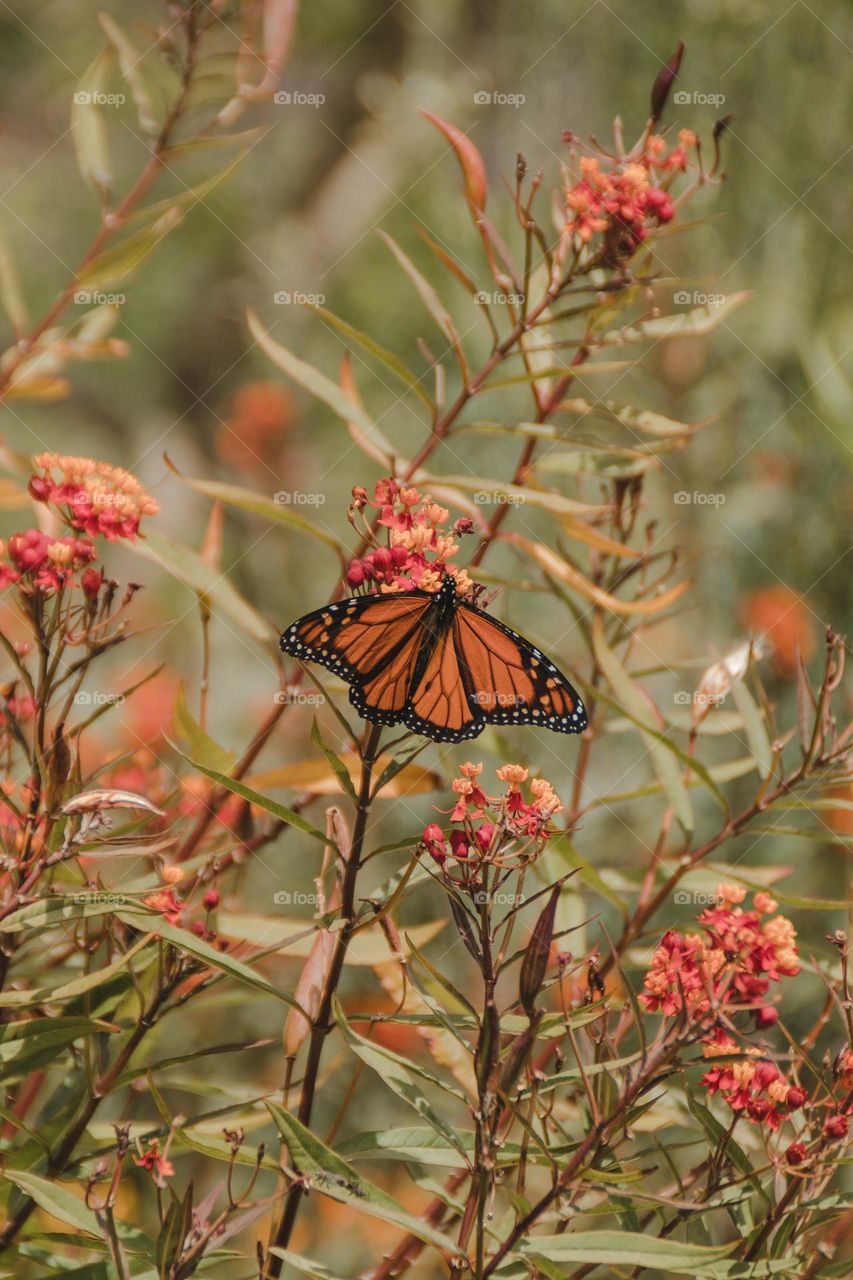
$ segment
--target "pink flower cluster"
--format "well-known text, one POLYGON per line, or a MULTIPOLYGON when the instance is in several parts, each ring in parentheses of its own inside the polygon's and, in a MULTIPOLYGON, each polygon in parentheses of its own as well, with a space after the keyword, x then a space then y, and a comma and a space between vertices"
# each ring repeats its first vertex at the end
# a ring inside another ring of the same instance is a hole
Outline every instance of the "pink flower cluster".
POLYGON ((731 1018, 740 1011, 753 1011, 758 1027, 770 1027, 779 1017, 774 1006, 766 1002, 772 984, 800 972, 795 928, 785 916, 773 914, 778 905, 766 892, 755 893, 751 909, 742 907, 747 891, 733 885, 720 884, 717 903, 697 917, 705 936, 668 930, 655 952, 639 999, 647 1010, 671 1017, 681 1013, 706 1029, 701 1038, 705 1057, 737 1056, 738 1060, 714 1067, 702 1078, 709 1093, 720 1093, 734 1111, 775 1131, 783 1118, 806 1102, 806 1091, 786 1080, 776 1065, 762 1057, 756 1048, 740 1048, 731 1033, 731 1018))
POLYGON ((6 548, 0 542, 0 585, 20 584, 24 590, 53 593, 71 581, 75 573, 93 560, 96 553, 92 542, 69 535, 52 538, 34 527, 11 537, 6 548), (8 553, 8 559, 2 558, 8 553))
POLYGON ((437 592, 445 575, 454 577, 457 593, 464 597, 472 594, 474 585, 464 569, 448 563, 459 551, 458 537, 473 532, 473 522, 464 516, 449 526, 449 512, 413 487, 403 487, 395 479, 385 478, 377 483, 372 500, 363 488, 354 488, 351 513, 360 512, 368 505, 379 509, 378 525, 387 531, 387 545, 377 545, 364 556, 352 560, 346 574, 348 585, 354 590, 360 588, 379 594, 416 589, 437 592))
POLYGON ((655 134, 649 138, 642 155, 636 159, 614 163, 604 170, 598 157, 584 155, 580 161, 581 179, 566 192, 567 232, 580 244, 587 244, 597 233, 604 236, 603 246, 613 259, 630 257, 645 238, 650 226, 666 224, 675 216, 675 207, 669 188, 672 176, 687 169, 689 148, 696 146, 696 137, 690 130, 681 130, 677 147, 667 153, 665 139, 655 134), (661 183, 655 183, 655 171, 661 175, 661 183))
POLYGON ((32 477, 29 484, 30 495, 37 500, 61 508, 70 527, 94 536, 103 535, 109 542, 124 538, 133 541, 137 535, 142 515, 158 513, 159 506, 155 499, 146 493, 137 479, 125 469, 84 457, 44 453, 35 458, 36 465, 43 469, 43 475, 32 477), (54 472, 59 472, 59 479, 55 479, 54 472))
POLYGON ((507 785, 502 796, 489 796, 483 791, 479 781, 483 768, 482 764, 465 763, 460 768, 460 775, 451 785, 457 798, 449 820, 456 828, 447 833, 436 823, 429 824, 422 834, 423 847, 442 868, 449 858, 460 864, 487 862, 506 867, 528 863, 543 846, 552 831, 551 820, 563 807, 550 783, 541 777, 532 779, 529 785, 530 799, 525 799, 521 788, 528 778, 528 770, 518 765, 505 765, 497 770, 498 779, 507 785))

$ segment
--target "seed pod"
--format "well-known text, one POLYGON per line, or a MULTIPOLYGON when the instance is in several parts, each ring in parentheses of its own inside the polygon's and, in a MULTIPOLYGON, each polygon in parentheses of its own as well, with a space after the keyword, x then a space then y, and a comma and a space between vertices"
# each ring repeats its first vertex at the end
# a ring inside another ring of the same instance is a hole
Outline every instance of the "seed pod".
POLYGON ((679 41, 676 50, 659 73, 654 83, 651 94, 651 121, 655 125, 663 114, 673 84, 679 72, 685 48, 683 41, 679 41))
POLYGON ((531 1019, 535 1016, 535 1003, 545 977, 553 936, 556 911, 561 887, 558 883, 553 888, 549 899, 537 921, 521 967, 519 986, 519 993, 522 1006, 531 1019))
MULTIPOLYGON (((294 998, 313 1022, 317 1015, 337 942, 333 933, 320 927, 315 936, 312 947, 296 986, 294 998)), ((294 1058, 311 1030, 311 1024, 299 1009, 293 1008, 288 1013, 283 1033, 283 1046, 286 1057, 294 1058)))

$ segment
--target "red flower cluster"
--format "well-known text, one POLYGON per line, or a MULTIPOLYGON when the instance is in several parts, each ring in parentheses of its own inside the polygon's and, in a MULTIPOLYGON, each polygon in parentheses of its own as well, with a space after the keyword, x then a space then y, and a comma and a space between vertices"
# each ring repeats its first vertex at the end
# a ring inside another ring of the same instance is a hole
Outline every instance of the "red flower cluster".
POLYGON ((615 259, 629 258, 645 238, 650 226, 666 224, 674 217, 675 207, 669 188, 673 175, 688 168, 688 150, 696 145, 696 137, 690 130, 681 130, 678 145, 667 154, 665 139, 653 134, 647 141, 643 153, 637 158, 615 163, 609 169, 602 169, 599 158, 583 155, 580 161, 581 179, 566 192, 565 199, 568 213, 567 232, 578 244, 586 244, 597 234, 602 234, 605 256, 615 259), (655 183, 655 171, 661 175, 661 183, 655 183))
POLYGON ((457 828, 446 834, 437 823, 430 823, 423 832, 422 841, 427 851, 442 868, 449 858, 460 864, 487 862, 504 867, 520 866, 532 860, 541 849, 552 831, 551 820, 563 807, 549 782, 541 777, 530 781, 531 800, 525 801, 520 786, 528 779, 528 770, 518 765, 505 765, 497 770, 497 777, 507 785, 504 794, 496 797, 485 795, 478 781, 483 765, 467 763, 460 767, 460 777, 454 780, 452 787, 457 799, 449 819, 457 828))
POLYGON ((354 589, 362 587, 369 591, 388 593, 416 588, 433 592, 438 590, 445 575, 453 576, 459 596, 470 596, 475 587, 465 571, 447 562, 459 551, 458 537, 473 531, 472 520, 463 517, 448 528, 449 512, 413 487, 403 487, 394 479, 386 478, 377 483, 372 500, 363 488, 354 489, 351 519, 369 505, 382 511, 377 523, 389 532, 387 546, 378 545, 364 556, 351 561, 346 575, 349 586, 354 589))
POLYGON ((756 1122, 776 1131, 783 1117, 802 1106, 807 1096, 803 1089, 787 1082, 775 1064, 764 1059, 756 1048, 741 1049, 721 1022, 744 1010, 754 1011, 759 1028, 772 1025, 777 1016, 775 1008, 766 1002, 771 984, 799 973, 795 928, 786 917, 773 914, 778 904, 764 892, 755 893, 751 910, 741 907, 747 893, 734 885, 719 885, 718 903, 698 916, 705 936, 670 930, 664 936, 653 957, 640 1000, 647 1010, 670 1016, 684 1012, 692 1022, 708 1027, 701 1038, 706 1057, 738 1055, 738 1061, 712 1068, 702 1079, 710 1093, 720 1092, 733 1110, 756 1122))
POLYGON ((92 536, 103 535, 109 542, 122 538, 135 540, 143 514, 157 514, 159 506, 155 499, 146 493, 137 479, 125 469, 83 457, 43 453, 35 458, 36 465, 44 470, 43 476, 32 476, 29 486, 30 494, 38 500, 61 508, 69 525, 92 536), (54 479, 53 471, 60 472, 60 479, 54 479))
POLYGON ((0 585, 20 584, 27 591, 55 592, 73 580, 74 573, 92 561, 96 555, 94 546, 90 541, 69 535, 52 538, 34 527, 11 537, 6 548, 0 542, 0 557, 7 551, 9 560, 0 559, 0 585))

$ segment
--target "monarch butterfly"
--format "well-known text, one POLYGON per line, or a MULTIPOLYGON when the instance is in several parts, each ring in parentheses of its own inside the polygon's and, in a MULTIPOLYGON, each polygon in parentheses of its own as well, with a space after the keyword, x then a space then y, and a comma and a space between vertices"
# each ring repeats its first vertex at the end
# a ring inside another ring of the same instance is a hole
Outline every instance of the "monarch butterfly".
POLYGON ((404 724, 413 731, 438 742, 458 742, 478 736, 487 725, 522 724, 541 725, 561 733, 581 733, 588 721, 581 698, 555 665, 530 642, 457 595, 453 578, 447 575, 436 593, 414 590, 391 595, 353 597, 309 613, 292 624, 280 637, 281 650, 297 659, 318 662, 349 683, 349 700, 363 718, 380 725, 404 724))

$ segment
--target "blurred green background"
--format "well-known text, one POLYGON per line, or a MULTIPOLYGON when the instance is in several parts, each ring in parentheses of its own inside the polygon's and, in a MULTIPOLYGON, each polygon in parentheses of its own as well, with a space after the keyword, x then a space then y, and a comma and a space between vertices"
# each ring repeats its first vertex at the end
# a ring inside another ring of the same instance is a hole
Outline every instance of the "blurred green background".
MULTIPOLYGON (((659 642, 671 661, 709 662, 755 628, 773 627, 778 651, 765 670, 773 698, 791 708, 790 665, 796 641, 816 664, 826 624, 848 631, 853 621, 851 594, 851 216, 853 9, 842 0, 774 5, 753 0, 679 0, 644 6, 582 0, 333 2, 304 6, 283 87, 294 101, 254 108, 245 121, 262 129, 244 161, 197 204, 128 285, 117 332, 130 346, 122 361, 73 367, 71 397, 54 405, 20 401, 2 410, 2 437, 17 452, 50 448, 118 461, 141 476, 164 508, 156 526, 199 546, 208 505, 167 472, 163 451, 188 475, 235 479, 267 494, 297 488, 324 493, 319 519, 349 541, 344 508, 353 483, 372 485, 378 474, 325 409, 287 386, 248 337, 245 308, 254 307, 277 340, 335 377, 343 346, 328 327, 280 294, 310 294, 423 372, 418 339, 433 341, 431 323, 375 232, 388 230, 426 270, 430 259, 415 234, 420 223, 488 288, 488 275, 463 202, 455 160, 419 110, 427 107, 466 130, 485 156, 491 179, 490 213, 508 240, 514 236, 511 202, 500 176, 512 179, 517 151, 559 185, 564 129, 606 140, 617 112, 630 141, 646 120, 650 84, 680 38, 688 50, 666 123, 708 135, 717 116, 735 114, 724 147, 727 181, 690 206, 700 226, 663 242, 660 255, 697 295, 752 290, 753 297, 708 339, 659 343, 618 388, 618 399, 689 421, 715 420, 650 486, 648 511, 667 541, 685 545, 696 584, 691 611, 671 623, 659 642), (674 502, 676 492, 723 495, 719 502, 674 502)), ((0 5, 0 98, 2 109, 0 222, 35 317, 50 303, 98 226, 97 201, 79 179, 68 125, 74 84, 104 43, 96 15, 108 9, 144 48, 164 11, 158 3, 10 2, 0 5)), ((324 601, 338 574, 334 556, 280 528, 229 515, 224 563, 243 595, 280 625, 324 601)), ((137 610, 152 625, 182 617, 146 646, 176 672, 141 709, 127 711, 130 740, 150 740, 168 723, 176 680, 198 681, 199 647, 193 597, 145 563, 125 557, 124 569, 147 582, 137 610)), ((228 745, 238 747, 273 695, 276 665, 234 629, 218 622, 214 632, 213 730, 228 745)), ((645 816, 598 813, 578 839, 587 857, 612 866, 642 864, 645 816)), ((413 411, 356 361, 360 390, 404 454, 418 437, 413 411)), ((110 121, 117 189, 131 182, 147 157, 130 104, 110 121)), ((635 785, 636 739, 622 734, 612 751, 598 750, 590 783, 596 793, 635 785)), ((843 897, 840 853, 814 845, 791 884, 816 896, 843 897)), ((543 734, 514 737, 510 751, 528 753, 563 792, 577 748, 543 734)), ((443 466, 507 479, 513 456, 479 437, 443 466)), ((488 333, 461 287, 439 282, 474 353, 488 351, 488 333)), ((264 756, 265 764, 299 756, 311 713, 298 710, 264 756)), ((195 159, 155 188, 156 199, 203 179, 218 161, 195 159)), ((408 801, 388 822, 407 832, 432 816, 434 795, 408 801)), ((793 846, 764 839, 738 849, 752 861, 790 861, 793 846)), ((505 615, 546 643, 557 615, 531 623, 523 600, 508 605, 505 615)), ((271 852, 257 900, 270 912, 271 852)), ((507 756, 502 743, 483 737, 497 762, 507 756)))

